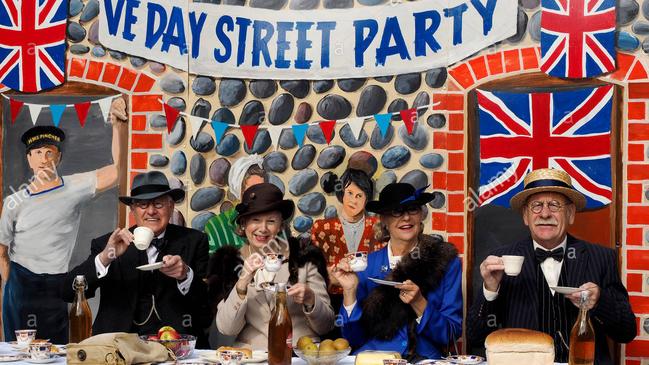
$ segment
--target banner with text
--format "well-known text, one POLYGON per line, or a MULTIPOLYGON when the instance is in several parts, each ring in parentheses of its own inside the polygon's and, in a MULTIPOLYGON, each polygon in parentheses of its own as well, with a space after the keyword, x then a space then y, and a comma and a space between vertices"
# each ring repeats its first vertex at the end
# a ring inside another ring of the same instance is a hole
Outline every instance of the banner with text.
POLYGON ((169 0, 101 0, 100 42, 106 47, 166 64, 196 74, 220 77, 266 79, 333 79, 353 77, 372 77, 422 71, 454 63, 478 51, 515 34, 517 26, 517 2, 510 0, 425 0, 349 9, 314 10, 308 11, 253 9, 248 7, 199 3, 180 3, 169 0))

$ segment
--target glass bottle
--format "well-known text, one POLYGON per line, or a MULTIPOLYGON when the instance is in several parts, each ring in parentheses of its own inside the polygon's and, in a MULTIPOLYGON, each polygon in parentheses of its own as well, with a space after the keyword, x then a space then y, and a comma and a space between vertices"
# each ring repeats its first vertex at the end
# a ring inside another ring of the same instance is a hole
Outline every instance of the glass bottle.
POLYGON ((595 333, 588 315, 587 303, 588 293, 587 291, 581 291, 580 312, 575 324, 572 329, 570 337, 569 360, 569 365, 591 365, 594 363, 595 349, 595 333))
POLYGON ((276 298, 275 307, 269 322, 268 333, 268 365, 290 365, 292 354, 292 324, 287 305, 287 299, 286 284, 282 283, 276 283, 276 298))
POLYGON ((91 336, 92 334, 92 314, 88 303, 85 297, 85 290, 87 287, 85 276, 79 274, 75 279, 73 285, 75 292, 75 298, 69 313, 70 343, 77 343, 91 336))

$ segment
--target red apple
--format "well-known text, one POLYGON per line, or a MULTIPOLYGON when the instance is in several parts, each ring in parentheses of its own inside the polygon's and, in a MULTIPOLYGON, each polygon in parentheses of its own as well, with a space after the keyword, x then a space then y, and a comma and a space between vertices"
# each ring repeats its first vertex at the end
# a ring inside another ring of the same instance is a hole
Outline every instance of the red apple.
POLYGON ((180 339, 181 337, 179 333, 172 329, 173 330, 168 330, 163 332, 159 337, 160 337, 160 340, 173 340, 180 339))
POLYGON ((160 339, 161 338, 163 333, 169 331, 171 331, 176 332, 176 331, 173 327, 169 326, 162 326, 158 331, 157 335, 160 339))
POLYGON ((159 337, 155 335, 149 335, 147 338, 147 340, 152 341, 158 341, 159 339, 159 337))

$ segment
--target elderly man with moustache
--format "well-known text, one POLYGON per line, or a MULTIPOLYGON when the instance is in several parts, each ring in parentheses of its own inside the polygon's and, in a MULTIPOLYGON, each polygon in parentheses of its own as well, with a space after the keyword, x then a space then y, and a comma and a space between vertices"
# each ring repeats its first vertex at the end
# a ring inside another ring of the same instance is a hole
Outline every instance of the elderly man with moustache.
POLYGON ((558 286, 578 287, 587 293, 587 305, 596 335, 595 364, 612 364, 606 341, 607 336, 617 342, 628 343, 636 336, 636 321, 629 302, 628 294, 618 275, 617 258, 614 250, 580 240, 567 233, 568 228, 574 221, 576 211, 585 207, 585 197, 572 186, 571 178, 566 172, 552 169, 539 169, 528 174, 524 181, 524 189, 510 200, 512 208, 521 212, 524 222, 530 228, 530 237, 512 245, 497 249, 480 264, 480 273, 484 281, 482 294, 477 297, 469 312, 467 323, 467 337, 471 343, 482 343, 487 335, 498 328, 525 328, 544 332, 553 337, 555 346, 555 362, 568 362, 568 343, 571 329, 577 318, 581 292, 565 295, 557 293, 554 288, 558 286), (504 276, 504 265, 501 255, 515 255, 525 257, 521 273, 517 276, 504 276))
POLYGON ((130 207, 138 227, 148 227, 154 232, 154 238, 147 250, 139 250, 132 244, 134 237, 133 228, 116 228, 113 232, 92 240, 90 256, 84 262, 69 273, 62 289, 65 301, 71 302, 74 298, 72 284, 76 275, 85 275, 88 285, 85 296, 92 297, 97 289, 101 289, 99 309, 93 325, 93 334, 109 332, 133 332, 141 334, 156 333, 160 327, 170 325, 180 333, 202 336, 211 319, 207 305, 205 277, 207 271, 208 253, 208 237, 202 232, 169 223, 176 202, 184 197, 184 190, 170 188, 167 178, 158 170, 137 175, 134 179, 130 196, 120 197, 120 201, 130 207), (136 268, 151 263, 163 262, 159 270, 145 271, 136 268))

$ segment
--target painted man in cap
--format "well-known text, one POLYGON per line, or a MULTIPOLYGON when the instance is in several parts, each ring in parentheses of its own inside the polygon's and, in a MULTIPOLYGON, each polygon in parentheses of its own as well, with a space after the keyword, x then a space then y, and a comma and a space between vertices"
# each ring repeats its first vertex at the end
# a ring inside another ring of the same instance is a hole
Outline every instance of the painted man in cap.
POLYGON ((5 199, 0 220, 0 274, 5 285, 2 315, 5 341, 15 340, 15 329, 37 328, 37 338, 46 338, 56 343, 67 343, 68 335, 67 304, 61 300, 59 289, 68 267, 79 229, 81 208, 97 194, 116 186, 118 182, 121 147, 120 130, 126 126, 126 105, 123 98, 113 100, 110 111, 110 120, 113 126, 112 139, 112 164, 93 171, 64 176, 58 176, 57 167, 61 160, 65 137, 64 131, 54 126, 36 126, 23 133, 22 140, 26 147, 26 159, 34 175, 20 189, 5 199))
POLYGON ((635 317, 631 309, 627 292, 620 279, 617 264, 617 257, 614 250, 586 242, 567 234, 567 229, 574 221, 576 212, 586 205, 585 197, 572 186, 571 178, 566 172, 552 169, 539 169, 528 174, 524 181, 524 189, 512 197, 510 203, 512 208, 521 212, 524 222, 529 228, 531 236, 515 244, 497 249, 480 264, 480 273, 483 279, 483 291, 476 299, 469 313, 467 321, 467 337, 471 343, 481 344, 489 333, 501 327, 510 328, 526 328, 544 332, 553 337, 555 346, 555 362, 568 362, 568 345, 571 330, 576 320, 582 293, 586 296, 586 303, 596 335, 595 364, 613 364, 606 341, 607 336, 616 342, 629 343, 636 335, 635 317), (524 256, 524 261, 519 276, 505 276, 502 255, 524 256), (579 292, 563 295, 555 291, 556 286, 581 288, 579 292))
POLYGON ((92 241, 90 256, 68 274, 62 289, 65 301, 72 302, 74 298, 72 284, 76 275, 85 275, 88 285, 85 296, 94 297, 96 289, 101 288, 99 309, 93 325, 93 335, 108 332, 132 332, 142 334, 156 333, 161 326, 171 325, 178 333, 200 335, 210 322, 210 314, 207 308, 206 285, 202 278, 206 277, 208 257, 208 238, 203 232, 169 223, 175 204, 184 198, 184 191, 178 188, 172 189, 163 173, 157 170, 137 175, 134 179, 130 196, 119 197, 120 201, 129 206, 137 226, 117 229, 92 241), (135 227, 147 227, 153 231, 154 239, 146 250, 139 250, 133 244, 135 227), (138 266, 153 264, 162 261, 161 268, 150 271, 139 270, 138 266))

